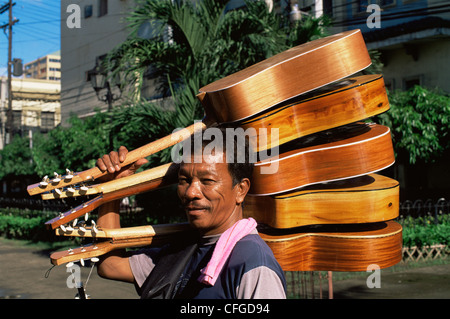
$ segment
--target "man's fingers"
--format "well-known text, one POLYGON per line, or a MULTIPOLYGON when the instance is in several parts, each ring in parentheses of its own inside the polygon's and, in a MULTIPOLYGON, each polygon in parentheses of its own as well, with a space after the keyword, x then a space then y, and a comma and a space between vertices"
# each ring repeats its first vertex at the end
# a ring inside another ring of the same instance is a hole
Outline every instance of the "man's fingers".
POLYGON ((127 148, 124 146, 120 146, 119 151, 118 149, 119 157, 120 162, 124 162, 127 154, 128 152, 127 148))
POLYGON ((102 158, 99 158, 96 163, 96 166, 102 171, 106 171, 107 169, 106 164, 105 166, 104 162, 102 158))

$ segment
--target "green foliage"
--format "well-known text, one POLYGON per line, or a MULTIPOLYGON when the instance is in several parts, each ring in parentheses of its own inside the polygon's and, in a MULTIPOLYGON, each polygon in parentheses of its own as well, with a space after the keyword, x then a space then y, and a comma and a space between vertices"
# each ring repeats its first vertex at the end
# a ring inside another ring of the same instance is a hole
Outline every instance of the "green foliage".
MULTIPOLYGON (((104 65, 114 74, 123 70, 127 75, 127 81, 138 86, 142 83, 143 74, 151 67, 152 77, 159 80, 161 92, 166 95, 170 94, 170 84, 172 80, 174 88, 187 85, 187 79, 196 79, 198 87, 194 88, 196 94, 199 88, 220 78, 245 68, 284 50, 290 47, 325 35, 325 27, 329 24, 329 20, 325 18, 318 19, 309 17, 294 26, 290 25, 278 15, 268 12, 266 5, 260 1, 249 1, 244 8, 225 12, 227 1, 216 1, 210 0, 196 1, 194 5, 191 1, 149 0, 141 0, 137 9, 129 15, 128 21, 131 32, 129 39, 112 51, 106 60, 104 65), (149 23, 154 30, 153 36, 147 40, 139 37, 139 28, 145 23, 149 23)), ((140 90, 133 90, 135 95, 140 90)))
POLYGON ((0 179, 4 178, 9 175, 13 175, 17 176, 24 175, 32 175, 35 170, 35 166, 32 160, 31 151, 29 146, 30 142, 28 137, 24 137, 16 136, 11 143, 5 146, 0 152, 0 179))
POLYGON ((450 237, 450 215, 444 214, 436 217, 430 216, 414 218, 410 216, 398 219, 403 228, 403 246, 408 247, 416 246, 420 247, 428 245, 439 244, 443 244, 448 245, 450 237))
POLYGON ((93 167, 97 158, 109 151, 108 136, 110 128, 108 113, 98 113, 95 115, 82 120, 73 115, 69 121, 71 127, 64 127, 60 126, 52 130, 46 135, 36 135, 34 141, 32 153, 34 162, 36 166, 36 173, 41 176, 52 174, 53 172, 64 173, 66 168, 75 171, 81 171, 93 167))
POLYGON ((51 212, 44 212, 26 209, 8 208, 2 208, 0 211, 0 235, 9 239, 21 239, 35 241, 52 241, 57 240, 52 232, 49 232, 45 227, 45 222, 50 219, 56 216, 56 214, 51 212))
POLYGON ((378 116, 376 122, 390 127, 393 139, 394 147, 398 155, 403 156, 412 164, 418 161, 432 162, 441 155, 444 150, 449 149, 450 145, 449 133, 450 131, 450 96, 420 86, 416 86, 408 91, 401 91, 389 92, 390 111, 378 116))
MULTIPOLYGON (((293 46, 325 36, 330 21, 326 17, 318 18, 308 17, 294 25, 290 24, 288 17, 282 16, 269 12, 263 1, 249 1, 244 8, 225 12, 225 7, 228 1, 215 1, 211 0, 197 1, 194 5, 191 1, 149 0, 140 0, 138 8, 127 18, 131 32, 129 39, 108 54, 105 64, 111 74, 125 73, 128 82, 139 89, 130 91, 133 107, 120 109, 113 117, 113 134, 116 138, 116 148, 122 143, 131 146, 138 146, 168 134, 179 128, 187 127, 203 117, 203 110, 196 96, 200 87, 245 68, 293 46), (138 93, 144 74, 148 69, 152 70, 152 78, 158 80, 160 92, 165 96, 172 95, 174 104, 173 109, 163 109, 154 103, 141 100, 138 93), (154 34, 148 39, 138 37, 139 29, 146 22, 154 28, 154 34)), ((161 163, 169 160, 170 150, 166 150, 154 156, 155 162, 161 163)))

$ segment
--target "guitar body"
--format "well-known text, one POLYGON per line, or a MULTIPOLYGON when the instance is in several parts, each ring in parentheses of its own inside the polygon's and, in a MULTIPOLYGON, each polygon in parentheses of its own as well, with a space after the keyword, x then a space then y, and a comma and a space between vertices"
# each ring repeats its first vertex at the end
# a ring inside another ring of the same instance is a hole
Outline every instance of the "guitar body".
POLYGON ((360 30, 352 30, 333 35, 297 46, 269 58, 231 75, 218 80, 201 88, 199 96, 207 113, 212 113, 219 123, 241 120, 298 95, 308 92, 349 76, 368 67, 372 63, 360 30))
POLYGON ((286 152, 280 151, 280 155, 256 163, 249 193, 255 195, 271 195, 291 191, 298 188, 319 183, 335 181, 370 174, 388 167, 393 164, 395 160, 390 131, 388 127, 376 124, 356 124, 328 132, 321 132, 322 136, 319 135, 308 137, 309 141, 303 142, 300 146, 308 143, 313 145, 294 149, 286 152))
POLYGON ((304 136, 366 119, 389 110, 389 103, 382 75, 364 75, 358 77, 348 78, 329 85, 323 88, 290 100, 260 114, 238 123, 244 130, 253 129, 257 132, 261 129, 267 129, 267 143, 259 145, 259 139, 255 137, 257 150, 260 151, 274 147, 304 136), (277 145, 272 145, 271 128, 278 128, 277 145))
POLYGON ((399 213, 399 183, 395 180, 376 174, 372 174, 351 179, 306 187, 299 190, 280 195, 266 196, 257 196, 247 195, 244 207, 244 216, 254 218, 257 222, 276 228, 290 228, 308 225, 329 224, 345 224, 368 223, 386 221, 397 218, 399 213))
POLYGON ((260 230, 260 237, 268 244, 284 271, 367 271, 368 266, 374 264, 381 269, 389 267, 401 261, 402 257, 402 226, 393 220, 387 222, 375 223, 355 226, 335 225, 331 227, 308 228, 301 231, 297 230, 282 231, 273 229, 269 230, 260 230))

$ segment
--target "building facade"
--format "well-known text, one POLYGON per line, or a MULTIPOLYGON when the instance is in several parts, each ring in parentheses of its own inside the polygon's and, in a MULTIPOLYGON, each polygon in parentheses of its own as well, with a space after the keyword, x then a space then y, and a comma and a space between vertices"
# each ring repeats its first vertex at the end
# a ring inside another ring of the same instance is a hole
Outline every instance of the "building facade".
POLYGON ((384 65, 382 74, 389 89, 407 90, 417 84, 430 88, 437 88, 450 94, 450 66, 449 62, 450 50, 450 1, 446 0, 359 0, 355 1, 337 0, 299 0, 299 6, 302 11, 317 15, 315 7, 322 8, 321 12, 330 16, 333 20, 333 33, 353 29, 361 29, 368 49, 378 50, 381 54, 381 61, 384 65))
MULTIPOLYGON (((12 134, 16 134, 30 136, 35 132, 46 133, 61 123, 61 114, 60 93, 61 87, 59 81, 22 78, 12 78, 12 102, 13 130, 12 134)), ((0 139, 0 149, 3 149, 4 145, 9 143, 9 138, 5 131, 9 101, 8 94, 8 82, 5 76, 0 79, 0 118, 1 122, 0 139)))
POLYGON ((61 81, 61 59, 60 50, 51 54, 45 56, 36 60, 25 64, 24 67, 24 76, 27 78, 46 80, 57 81, 61 81))
POLYGON ((98 98, 89 80, 88 72, 94 68, 99 59, 125 40, 129 33, 124 19, 131 10, 135 4, 134 0, 109 1, 105 0, 83 0, 77 1, 61 0, 61 50, 62 62, 61 69, 62 73, 61 82, 61 111, 62 125, 67 125, 66 121, 73 113, 81 117, 93 115, 96 109, 107 110, 108 104, 98 98))

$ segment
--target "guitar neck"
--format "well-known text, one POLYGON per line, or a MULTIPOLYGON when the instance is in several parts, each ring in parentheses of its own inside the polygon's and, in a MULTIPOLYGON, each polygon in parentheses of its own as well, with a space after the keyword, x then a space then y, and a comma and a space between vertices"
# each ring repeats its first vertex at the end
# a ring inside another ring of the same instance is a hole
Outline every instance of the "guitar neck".
POLYGON ((95 233, 90 230, 85 232, 81 232, 77 230, 73 232, 62 232, 60 229, 56 230, 56 234, 64 236, 91 237, 96 240, 92 243, 81 247, 55 252, 50 255, 52 264, 59 265, 69 262, 101 256, 114 250, 128 248, 134 248, 151 245, 158 246, 179 240, 184 240, 191 236, 196 236, 196 232, 192 229, 188 223, 180 223, 178 224, 166 224, 150 226, 141 226, 125 228, 109 229, 103 229, 95 233))
POLYGON ((176 178, 178 170, 178 165, 173 163, 169 163, 148 170, 125 177, 89 187, 85 190, 80 189, 76 190, 66 190, 59 192, 54 192, 43 194, 41 196, 43 200, 59 199, 64 198, 100 194, 104 195, 105 200, 113 200, 148 191, 158 188, 170 185, 176 182, 176 178))
MULTIPOLYGON (((142 158, 149 156, 174 145, 181 142, 196 132, 199 132, 203 130, 207 127, 205 123, 211 123, 215 121, 211 118, 206 118, 202 121, 194 124, 171 134, 156 141, 147 144, 129 152, 126 157, 125 161, 121 163, 121 167, 126 166, 142 158)), ((94 167, 85 171, 63 176, 49 180, 44 183, 42 182, 29 185, 27 188, 29 195, 35 195, 44 193, 52 190, 64 188, 73 185, 92 181, 109 174, 109 173, 100 171, 97 167, 94 167)))

